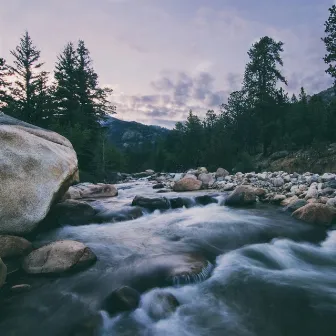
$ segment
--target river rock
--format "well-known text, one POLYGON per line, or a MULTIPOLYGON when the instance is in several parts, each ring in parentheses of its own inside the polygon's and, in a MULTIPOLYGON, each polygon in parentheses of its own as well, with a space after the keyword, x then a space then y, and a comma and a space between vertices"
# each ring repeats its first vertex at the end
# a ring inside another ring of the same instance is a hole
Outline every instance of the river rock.
POLYGON ((256 202, 256 194, 255 189, 248 186, 238 186, 234 191, 234 192, 229 195, 225 202, 225 205, 232 206, 241 206, 248 205, 252 204, 256 202))
POLYGON ((233 189, 237 186, 233 183, 226 183, 223 187, 223 191, 230 191, 235 190, 233 189))
POLYGON ((47 218, 49 221, 53 221, 57 225, 83 225, 88 224, 93 222, 96 215, 98 211, 89 203, 81 200, 68 199, 63 202, 57 204, 53 206, 47 218))
POLYGON ((315 182, 313 182, 309 188, 305 197, 306 200, 311 199, 316 199, 318 196, 318 192, 317 183, 315 182))
POLYGON ((21 256, 28 254, 32 249, 32 244, 27 240, 21 237, 5 235, 0 235, 0 258, 18 257, 21 256))
POLYGON ((67 189, 73 182, 78 180, 77 156, 70 142, 65 138, 57 133, 45 130, 10 117, 0 113, 0 205, 0 234, 25 235, 34 230, 45 217, 54 201, 61 197, 67 189))
POLYGON ((158 183, 154 185, 153 188, 154 189, 162 189, 166 186, 162 183, 158 183))
POLYGON ((322 181, 325 182, 332 180, 336 179, 335 178, 335 174, 328 173, 324 173, 321 178, 322 178, 322 181))
POLYGON ((217 198, 216 200, 215 196, 209 195, 203 195, 195 197, 196 204, 197 203, 205 206, 206 205, 216 203, 218 203, 217 198))
POLYGON ((190 198, 182 197, 175 197, 170 199, 171 208, 174 209, 182 208, 184 207, 188 208, 192 207, 193 203, 193 202, 190 198))
POLYGON ((215 180, 212 174, 201 173, 198 177, 198 181, 199 179, 202 183, 202 188, 206 189, 214 184, 215 180))
POLYGON ((284 195, 276 194, 271 200, 271 202, 275 204, 279 204, 286 199, 286 196, 284 195))
POLYGON ((118 192, 115 186, 110 184, 106 184, 100 183, 96 184, 90 183, 81 183, 74 186, 71 186, 67 192, 65 194, 63 199, 80 199, 93 198, 110 197, 114 197, 118 195, 118 192))
POLYGON ((140 302, 140 293, 134 289, 128 286, 124 286, 114 291, 105 298, 102 304, 101 308, 106 311, 111 315, 121 312, 135 310, 138 306, 140 302))
POLYGON ((284 210, 292 213, 298 209, 304 207, 306 204, 307 206, 307 201, 299 199, 295 200, 289 204, 287 206, 284 210))
POLYGON ((10 291, 14 294, 19 294, 30 291, 32 287, 30 286, 32 285, 26 284, 21 284, 19 285, 15 285, 10 288, 10 291))
POLYGON ((24 258, 22 267, 23 266, 24 271, 30 274, 57 274, 72 270, 76 270, 84 268, 94 263, 97 259, 94 253, 86 246, 80 242, 69 240, 64 240, 62 241, 58 241, 42 247, 32 252, 24 258))
POLYGON ((334 198, 329 199, 326 203, 326 205, 332 207, 332 208, 336 208, 336 197, 334 198))
POLYGON ((329 187, 328 187, 324 189, 322 189, 319 193, 323 196, 330 195, 334 194, 335 190, 329 187))
POLYGON ((282 187, 284 184, 285 183, 283 178, 281 177, 277 177, 273 179, 272 182, 275 187, 282 187))
POLYGON ((165 319, 169 317, 172 313, 174 313, 177 308, 180 304, 179 302, 173 294, 165 292, 155 292, 151 298, 151 301, 146 308, 147 308, 147 312, 148 314, 152 319, 157 321, 161 319, 165 319))
POLYGON ((202 174, 208 174, 208 172, 207 168, 203 167, 199 167, 197 170, 197 175, 202 174))
POLYGON ((223 168, 218 168, 215 174, 216 179, 217 178, 221 177, 225 177, 229 175, 229 172, 223 168))
POLYGON ((7 268, 5 264, 3 262, 1 258, 0 259, 0 289, 5 282, 7 273, 7 268))
POLYGON ((202 182, 196 179, 194 179, 189 177, 185 177, 180 180, 174 183, 173 190, 177 192, 192 191, 200 190, 202 185, 202 182))
POLYGON ((170 204, 168 199, 164 197, 151 198, 147 197, 137 196, 133 199, 132 204, 132 206, 139 206, 153 211, 156 210, 166 210, 170 208, 170 204))
POLYGON ((299 198, 295 195, 294 195, 290 197, 285 199, 282 201, 281 201, 280 205, 285 206, 287 206, 292 203, 298 200, 299 198))
POLYGON ((336 189, 336 179, 332 179, 332 180, 327 181, 329 182, 325 182, 323 186, 325 187, 323 188, 327 188, 336 189))
POLYGON ((137 219, 143 216, 143 211, 141 207, 133 206, 126 206, 116 210, 105 210, 103 211, 98 213, 94 218, 97 223, 104 223, 108 222, 113 223, 120 222, 137 219))
POLYGON ((329 226, 334 221, 336 213, 334 212, 332 208, 326 205, 318 203, 311 203, 302 207, 295 211, 292 215, 295 218, 299 219, 308 223, 313 224, 329 226))

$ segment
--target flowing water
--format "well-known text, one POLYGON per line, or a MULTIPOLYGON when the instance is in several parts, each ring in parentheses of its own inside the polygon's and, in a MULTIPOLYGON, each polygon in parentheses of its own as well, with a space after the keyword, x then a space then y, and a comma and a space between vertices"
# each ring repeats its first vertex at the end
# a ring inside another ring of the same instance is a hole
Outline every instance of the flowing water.
MULTIPOLYGON (((218 203, 202 206, 194 203, 194 207, 150 213, 133 221, 75 226, 66 226, 39 236, 34 243, 37 247, 58 239, 71 239, 82 241, 92 249, 98 257, 98 262, 87 270, 70 276, 55 278, 27 278, 33 287, 32 291, 13 297, 0 312, 0 335, 38 336, 71 335, 73 326, 97 313, 101 315, 103 323, 98 335, 132 336, 136 335, 153 336, 231 335, 244 336, 299 336, 336 335, 336 232, 323 230, 297 221, 276 207, 260 205, 246 209, 234 209, 221 205, 224 196, 217 196, 218 203), (100 309, 101 302, 110 292, 123 285, 130 285, 142 292, 140 307, 133 312, 110 316, 100 309), (164 284, 164 279, 183 263, 185 255, 196 255, 208 259, 207 267, 194 277, 172 279, 172 283, 164 284), (154 318, 150 313, 154 309, 161 310, 157 301, 158 293, 173 293, 181 304, 174 313, 160 319, 154 318)), ((112 209, 128 206, 135 195, 156 195, 149 182, 139 182, 119 185, 119 197, 112 199, 106 199, 104 204, 112 209)), ((182 194, 192 199, 202 192, 182 194)), ((176 193, 167 193, 165 197, 175 197, 176 193)))

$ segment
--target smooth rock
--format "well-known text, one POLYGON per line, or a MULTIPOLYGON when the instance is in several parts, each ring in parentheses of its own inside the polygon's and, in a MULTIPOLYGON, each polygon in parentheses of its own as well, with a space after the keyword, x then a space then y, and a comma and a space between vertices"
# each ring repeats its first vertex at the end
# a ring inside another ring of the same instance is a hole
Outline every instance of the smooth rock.
POLYGON ((57 133, 45 130, 2 114, 0 114, 0 202, 0 234, 22 235, 30 234, 46 216, 52 204, 61 197, 70 185, 78 179, 78 167, 76 154, 70 142, 65 138, 57 133))
POLYGON ((21 237, 6 235, 0 235, 0 258, 18 257, 21 256, 28 254, 32 249, 32 243, 27 240, 21 237))
POLYGON ((208 172, 207 168, 203 167, 199 167, 197 170, 197 174, 199 175, 200 174, 208 174, 208 172))
POLYGON ((292 203, 297 201, 298 200, 300 199, 298 197, 294 195, 294 196, 287 198, 282 201, 281 201, 280 205, 285 206, 287 206, 292 203))
POLYGON ((273 179, 272 182, 275 187, 282 187, 284 184, 285 183, 283 178, 279 177, 277 177, 273 179))
POLYGON ((176 192, 193 191, 200 190, 202 185, 202 182, 196 179, 195 179, 188 177, 184 177, 184 178, 176 182, 173 187, 173 190, 176 192))
POLYGON ((63 198, 64 200, 69 199, 80 199, 93 198, 110 197, 114 197, 118 195, 118 192, 115 186, 110 184, 105 184, 101 183, 97 184, 89 183, 81 183, 74 186, 71 186, 65 194, 63 198))
POLYGON ((309 188, 305 197, 306 200, 314 198, 315 200, 318 196, 318 187, 316 182, 313 182, 309 188))
POLYGON ((128 286, 124 286, 114 291, 105 298, 102 304, 101 308, 106 311, 111 315, 113 315, 120 312, 129 311, 135 310, 138 306, 140 302, 140 293, 134 289, 128 286))
POLYGON ((202 183, 202 188, 206 189, 214 184, 215 180, 212 174, 201 173, 198 177, 198 181, 199 179, 202 183))
POLYGON ((149 197, 136 196, 133 200, 132 202, 132 206, 139 206, 152 211, 157 210, 166 210, 170 208, 170 204, 168 199, 164 197, 149 198, 149 197))
POLYGON ((331 179, 333 180, 329 180, 329 181, 324 183, 324 188, 329 188, 336 189, 336 179, 331 179))
POLYGON ((228 197, 225 201, 225 205, 232 206, 241 206, 253 204, 256 202, 256 197, 257 197, 256 193, 254 189, 248 186, 238 186, 228 197))
POLYGON ((336 198, 333 198, 329 199, 326 203, 326 205, 331 207, 336 208, 336 198))
POLYGON ((295 211, 292 215, 293 217, 301 220, 308 223, 313 224, 328 226, 332 224, 335 218, 336 212, 330 207, 326 205, 318 203, 312 203, 304 206, 295 211))
POLYGON ((157 183, 159 184, 155 184, 153 187, 153 189, 162 189, 166 186, 162 183, 157 183))
POLYGON ((26 284, 19 284, 21 285, 16 285, 11 287, 10 290, 12 293, 17 294, 26 292, 30 291, 32 287, 30 286, 32 285, 26 284))
POLYGON ((230 191, 235 190, 233 189, 237 186, 236 185, 232 183, 228 183, 223 186, 223 191, 230 191))
POLYGON ((24 258, 22 268, 29 274, 56 274, 65 272, 71 270, 78 270, 92 265, 97 259, 94 253, 86 246, 80 242, 69 240, 64 240, 62 241, 58 241, 42 247, 32 252, 24 258))
POLYGON ((172 198, 168 201, 170 201, 171 207, 173 209, 183 208, 184 207, 189 208, 193 206, 193 202, 191 199, 183 197, 174 197, 176 198, 172 198))
POLYGON ((57 225, 83 225, 88 224, 94 222, 95 216, 98 212, 90 203, 81 200, 68 199, 64 201, 53 206, 47 218, 48 221, 53 221, 57 225))
POLYGON ((218 178, 223 177, 221 178, 228 176, 229 174, 229 172, 223 168, 218 168, 215 174, 215 177, 218 178))
POLYGON ((287 198, 285 197, 287 196, 278 194, 274 196, 271 200, 272 203, 279 204, 287 198))

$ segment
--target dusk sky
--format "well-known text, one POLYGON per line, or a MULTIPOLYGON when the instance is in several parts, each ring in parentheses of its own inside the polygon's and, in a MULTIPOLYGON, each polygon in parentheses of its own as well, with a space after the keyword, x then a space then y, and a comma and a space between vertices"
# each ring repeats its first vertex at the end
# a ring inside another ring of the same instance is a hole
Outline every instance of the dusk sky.
POLYGON ((1 15, 0 26, 0 56, 12 63, 9 50, 14 49, 26 28, 41 52, 42 60, 46 62, 45 69, 52 72, 57 56, 67 42, 83 39, 89 49, 102 85, 110 85, 114 90, 112 98, 117 106, 117 117, 126 120, 134 120, 145 123, 171 127, 178 121, 184 120, 190 108, 202 117, 208 109, 219 110, 219 105, 226 101, 230 92, 239 89, 245 65, 248 61, 247 52, 253 42, 266 35, 284 42, 284 73, 288 80, 288 91, 293 94, 303 85, 309 94, 316 93, 330 86, 332 80, 324 73, 325 67, 322 58, 325 52, 321 38, 324 34, 324 23, 328 16, 328 9, 334 2, 329 0, 123 0, 0 0, 1 15))

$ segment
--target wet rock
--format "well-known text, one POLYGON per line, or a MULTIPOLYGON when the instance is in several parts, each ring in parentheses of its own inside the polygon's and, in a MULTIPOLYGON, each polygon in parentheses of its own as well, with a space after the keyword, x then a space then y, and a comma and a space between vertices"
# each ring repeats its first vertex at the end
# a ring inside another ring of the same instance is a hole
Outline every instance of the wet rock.
POLYGON ((173 190, 177 192, 192 191, 200 190, 202 185, 202 182, 196 179, 194 179, 189 177, 185 177, 180 180, 174 183, 173 190))
POLYGON ((248 186, 239 186, 233 191, 235 192, 231 193, 225 201, 225 205, 232 206, 241 206, 254 204, 256 202, 256 198, 257 196, 254 189, 248 186))
POLYGON ((30 286, 32 285, 26 284, 19 284, 21 285, 16 285, 11 287, 10 290, 13 294, 19 294, 30 291, 32 287, 30 286))
POLYGON ((193 203, 193 202, 191 199, 183 197, 175 197, 170 199, 171 208, 174 209, 182 208, 184 207, 188 208, 192 207, 193 203))
POLYGON ((113 315, 120 312, 129 311, 135 310, 138 306, 140 302, 140 293, 134 289, 128 286, 124 286, 114 291, 105 298, 102 304, 101 308, 106 311, 111 315, 113 315))
POLYGON ((284 210, 292 213, 293 212, 299 209, 300 208, 305 207, 303 206, 307 205, 307 201, 298 199, 294 201, 289 204, 284 210))
POLYGON ((143 216, 143 212, 142 208, 135 206, 131 206, 133 207, 124 207, 118 210, 108 210, 98 213, 95 217, 95 221, 99 223, 109 222, 113 223, 120 222, 137 219, 143 216))
POLYGON ((70 240, 65 240, 61 241, 58 241, 42 247, 32 252, 24 258, 22 267, 26 273, 33 274, 57 274, 69 271, 73 271, 85 268, 93 264, 97 259, 97 258, 90 248, 79 242, 70 240))
POLYGON ((167 189, 161 189, 156 192, 158 193, 167 193, 172 191, 168 189, 167 189))
POLYGON ((96 184, 88 183, 81 183, 74 186, 71 186, 65 194, 63 198, 64 200, 69 199, 79 199, 109 197, 114 197, 118 195, 118 192, 115 186, 111 184, 106 184, 100 183, 96 184))
POLYGON ((32 249, 32 244, 27 240, 21 237, 5 235, 0 235, 0 258, 20 257, 21 256, 28 254, 32 249))
POLYGON ((84 319, 75 325, 67 336, 100 336, 101 334, 101 329, 103 325, 103 319, 101 315, 97 314, 92 316, 84 318, 84 319))
POLYGON ((81 225, 88 224, 94 222, 94 218, 98 211, 92 205, 85 201, 70 199, 68 199, 63 202, 56 204, 51 210, 48 216, 48 220, 54 222, 58 225, 81 225))
POLYGON ((153 187, 153 189, 161 189, 165 187, 166 186, 162 183, 157 183, 159 184, 155 184, 153 187))
POLYGON ((173 294, 165 292, 155 292, 151 298, 151 302, 148 304, 147 311, 148 314, 152 319, 157 321, 161 319, 165 319, 175 312, 177 308, 180 304, 179 302, 173 294))
POLYGON ((292 215, 293 217, 301 220, 308 223, 313 224, 328 226, 332 224, 335 218, 336 213, 332 208, 326 205, 318 203, 312 203, 304 206, 295 211, 292 215))
POLYGON ((166 210, 170 208, 170 204, 167 198, 163 197, 151 198, 139 196, 137 196, 133 199, 132 206, 139 206, 152 211, 157 210, 166 210))
POLYGON ((78 180, 78 167, 76 154, 70 142, 61 135, 20 121, 0 112, 0 215, 0 234, 25 235, 32 232, 46 216, 51 206, 58 198, 62 197, 67 188, 74 182, 78 180))
POLYGON ((229 175, 229 172, 223 168, 218 168, 215 174, 216 179, 217 178, 221 177, 225 177, 229 175))
POLYGON ((216 203, 218 202, 217 199, 210 195, 201 195, 203 196, 199 196, 195 197, 196 204, 197 203, 205 206, 206 205, 216 203))
POLYGON ((1 258, 0 259, 0 289, 5 282, 7 274, 7 268, 5 264, 3 262, 1 258))

